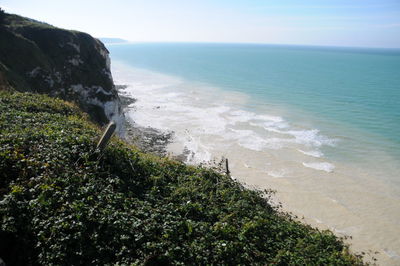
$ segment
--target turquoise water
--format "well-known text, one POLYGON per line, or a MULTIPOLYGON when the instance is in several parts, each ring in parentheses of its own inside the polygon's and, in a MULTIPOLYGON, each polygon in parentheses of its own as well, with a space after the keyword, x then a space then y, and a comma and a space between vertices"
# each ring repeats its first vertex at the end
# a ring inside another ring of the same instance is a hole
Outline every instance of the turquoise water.
POLYGON ((109 45, 112 60, 118 60, 135 67, 172 75, 196 82, 207 84, 229 91, 243 92, 251 98, 246 108, 253 111, 260 107, 282 108, 288 112, 285 118, 297 123, 318 128, 326 136, 339 138, 342 144, 334 148, 328 148, 324 153, 338 160, 379 161, 379 158, 371 158, 371 151, 378 151, 390 154, 400 165, 400 50, 347 48, 231 44, 208 44, 145 43, 137 44, 109 45))

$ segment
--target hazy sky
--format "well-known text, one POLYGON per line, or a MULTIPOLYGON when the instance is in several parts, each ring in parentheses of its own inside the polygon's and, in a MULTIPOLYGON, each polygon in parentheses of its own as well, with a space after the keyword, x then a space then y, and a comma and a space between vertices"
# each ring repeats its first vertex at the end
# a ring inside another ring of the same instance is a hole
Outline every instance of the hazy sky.
POLYGON ((0 0, 0 6, 8 12, 22 15, 46 22, 59 27, 87 32, 96 37, 118 37, 133 41, 174 41, 197 42, 240 42, 348 46, 400 48, 400 0, 263 0, 150 0, 78 0, 0 0))

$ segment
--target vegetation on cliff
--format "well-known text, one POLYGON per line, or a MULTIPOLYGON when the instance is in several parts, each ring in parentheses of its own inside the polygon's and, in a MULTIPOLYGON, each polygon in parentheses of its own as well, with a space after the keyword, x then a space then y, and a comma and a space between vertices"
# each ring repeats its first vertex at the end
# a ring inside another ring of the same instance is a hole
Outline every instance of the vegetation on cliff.
POLYGON ((29 265, 140 264, 147 261, 170 264, 204 264, 353 265, 362 264, 360 258, 349 253, 347 246, 330 232, 317 230, 295 221, 289 215, 279 212, 268 203, 269 194, 246 189, 226 176, 201 167, 191 167, 169 159, 150 156, 115 138, 111 142, 100 157, 94 151, 96 141, 101 133, 98 127, 88 121, 85 114, 72 104, 40 95, 21 93, 0 92, 0 256, 7 264, 29 265))

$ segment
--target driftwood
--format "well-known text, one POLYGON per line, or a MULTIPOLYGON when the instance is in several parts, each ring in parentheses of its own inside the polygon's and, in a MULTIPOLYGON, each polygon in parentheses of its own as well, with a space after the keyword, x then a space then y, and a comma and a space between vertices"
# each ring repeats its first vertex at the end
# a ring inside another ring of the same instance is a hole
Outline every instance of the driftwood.
POLYGON ((112 120, 108 125, 102 136, 97 145, 96 149, 97 149, 101 152, 102 152, 108 143, 116 128, 116 125, 112 120))
POLYGON ((229 176, 230 176, 229 165, 227 157, 225 160, 226 168, 226 175, 229 176))

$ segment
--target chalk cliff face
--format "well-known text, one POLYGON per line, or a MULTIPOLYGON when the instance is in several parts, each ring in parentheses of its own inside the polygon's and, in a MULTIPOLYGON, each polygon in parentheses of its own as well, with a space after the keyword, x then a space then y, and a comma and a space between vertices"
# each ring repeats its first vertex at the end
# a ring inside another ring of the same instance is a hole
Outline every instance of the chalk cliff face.
POLYGON ((113 119, 117 124, 117 128, 122 135, 123 131, 123 116, 120 101, 111 76, 109 53, 103 44, 98 40, 85 33, 60 29, 50 25, 15 15, 7 14, 0 28, 0 88, 11 87, 20 91, 27 91, 47 94, 77 103, 80 107, 90 115, 92 119, 102 125, 113 119))

